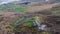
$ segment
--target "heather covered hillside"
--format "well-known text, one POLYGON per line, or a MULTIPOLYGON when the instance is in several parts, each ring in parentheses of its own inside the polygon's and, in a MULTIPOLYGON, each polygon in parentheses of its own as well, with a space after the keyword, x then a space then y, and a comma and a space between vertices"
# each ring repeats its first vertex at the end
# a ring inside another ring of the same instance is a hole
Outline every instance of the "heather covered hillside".
MULTIPOLYGON (((48 0, 50 1, 46 0, 21 0, 25 2, 16 1, 10 2, 6 4, 6 3, 0 5, 0 34, 60 34, 60 0, 48 0), (47 1, 47 2, 46 3, 46 1, 47 1)), ((1 2, 1 1, 0 0, 0 2, 1 2)))

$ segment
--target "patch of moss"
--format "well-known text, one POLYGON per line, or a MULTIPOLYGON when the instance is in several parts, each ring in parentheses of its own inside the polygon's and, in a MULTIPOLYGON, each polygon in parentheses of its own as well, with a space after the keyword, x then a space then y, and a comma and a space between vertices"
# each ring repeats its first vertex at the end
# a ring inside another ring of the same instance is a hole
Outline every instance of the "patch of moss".
POLYGON ((23 26, 32 27, 32 24, 35 20, 35 18, 32 18, 32 19, 24 23, 23 26))

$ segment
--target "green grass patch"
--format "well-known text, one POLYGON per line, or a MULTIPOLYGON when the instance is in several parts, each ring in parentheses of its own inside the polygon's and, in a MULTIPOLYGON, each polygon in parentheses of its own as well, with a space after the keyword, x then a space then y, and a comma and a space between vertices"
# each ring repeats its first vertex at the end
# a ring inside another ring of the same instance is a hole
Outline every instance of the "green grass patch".
POLYGON ((27 7, 25 7, 25 8, 20 5, 1 5, 0 8, 0 10, 5 10, 12 11, 19 12, 23 12, 27 11, 27 7))
POLYGON ((32 19, 24 23, 23 26, 32 27, 32 24, 35 20, 35 18, 32 18, 32 19))

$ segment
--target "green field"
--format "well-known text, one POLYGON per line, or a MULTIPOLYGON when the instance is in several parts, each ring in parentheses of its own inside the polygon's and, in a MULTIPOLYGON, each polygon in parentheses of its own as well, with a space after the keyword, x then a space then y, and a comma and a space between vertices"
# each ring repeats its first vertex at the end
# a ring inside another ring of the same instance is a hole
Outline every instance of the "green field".
POLYGON ((12 11, 19 12, 23 12, 27 11, 27 10, 26 6, 25 8, 20 5, 1 5, 0 8, 0 10, 5 10, 12 11))

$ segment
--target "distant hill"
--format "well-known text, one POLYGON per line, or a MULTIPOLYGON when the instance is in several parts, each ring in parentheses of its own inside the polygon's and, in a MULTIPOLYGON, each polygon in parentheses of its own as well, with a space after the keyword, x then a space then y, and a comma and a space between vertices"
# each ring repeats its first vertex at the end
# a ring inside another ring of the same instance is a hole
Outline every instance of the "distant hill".
POLYGON ((60 0, 21 0, 24 1, 36 2, 41 2, 39 3, 43 2, 44 4, 44 2, 49 3, 53 3, 60 2, 60 0))
POLYGON ((55 3, 60 2, 60 0, 49 0, 48 3, 55 3))
MULTIPOLYGON (((41 2, 41 4, 46 3, 49 3, 47 4, 51 3, 55 3, 60 2, 60 0, 50 0, 47 2, 45 1, 47 0, 23 0, 21 1, 23 2, 22 3, 20 1, 16 1, 9 3, 1 5, 0 6, 0 10, 4 10, 13 11, 21 12, 26 11, 27 8, 25 7, 24 9, 22 6, 22 4, 27 4, 25 3, 30 1, 31 2, 41 2), (25 2, 24 3, 23 1, 27 1, 25 2)), ((35 4, 38 5, 40 4, 35 4)), ((26 5, 23 5, 24 6, 26 5)), ((35 8, 34 7, 34 9, 35 9, 35 8)), ((40 9, 39 8, 39 10, 40 10, 40 9)))
POLYGON ((45 2, 47 0, 23 0, 21 1, 25 1, 36 2, 45 2))

